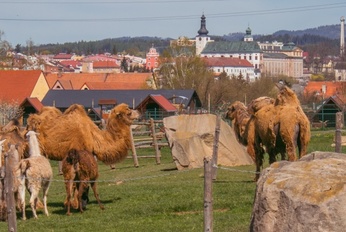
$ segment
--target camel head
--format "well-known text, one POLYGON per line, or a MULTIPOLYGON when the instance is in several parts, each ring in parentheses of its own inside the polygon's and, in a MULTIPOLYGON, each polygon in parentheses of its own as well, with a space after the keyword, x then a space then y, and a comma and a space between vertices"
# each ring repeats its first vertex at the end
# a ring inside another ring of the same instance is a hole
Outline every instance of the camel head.
POLYGON ((26 130, 29 131, 37 131, 41 123, 40 117, 35 114, 32 115, 30 115, 27 120, 27 125, 26 130))
POLYGON ((139 118, 140 116, 139 112, 136 110, 134 110, 130 109, 128 105, 123 103, 118 105, 112 109, 108 119, 108 124, 115 120, 119 123, 130 126, 133 122, 135 120, 139 118))
POLYGON ((7 124, 1 128, 1 131, 5 132, 10 131, 12 131, 14 127, 15 127, 19 128, 20 126, 20 124, 18 120, 17 119, 14 119, 10 120, 8 124, 7 124))
POLYGON ((245 111, 247 110, 245 105, 241 102, 240 101, 236 101, 228 107, 227 110, 225 118, 228 119, 232 120, 232 122, 235 118, 236 120, 236 118, 239 113, 240 112, 245 110, 245 111))
POLYGON ((234 131, 238 141, 243 144, 245 145, 246 143, 246 128, 251 116, 248 112, 246 107, 242 102, 238 101, 237 101, 232 104, 232 105, 228 107, 228 109, 226 117, 227 118, 231 119, 233 126, 234 131))

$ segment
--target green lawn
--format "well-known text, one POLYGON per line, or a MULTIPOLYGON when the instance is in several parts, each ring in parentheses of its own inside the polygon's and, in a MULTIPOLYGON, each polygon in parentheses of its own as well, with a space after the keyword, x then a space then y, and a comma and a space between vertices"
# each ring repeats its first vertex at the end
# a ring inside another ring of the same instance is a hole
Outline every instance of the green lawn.
MULTIPOLYGON (((168 148, 163 148, 161 164, 157 165, 154 159, 139 159, 139 167, 135 169, 132 159, 128 159, 118 165, 113 169, 99 162, 99 191, 101 200, 105 207, 104 211, 100 210, 91 191, 89 192, 90 202, 83 214, 73 209, 71 216, 67 216, 63 204, 65 196, 65 190, 62 176, 57 175, 57 162, 51 161, 54 172, 54 180, 51 185, 48 198, 49 217, 44 216, 42 209, 38 211, 38 220, 33 219, 27 199, 27 221, 22 221, 18 212, 17 227, 18 231, 100 231, 104 232, 109 231, 129 232, 184 231, 203 231, 203 214, 204 188, 203 169, 198 169, 183 171, 178 171, 173 162, 168 148)), ((242 166, 229 169, 218 168, 217 179, 213 184, 213 230, 219 232, 248 231, 256 185, 253 181, 255 166, 242 166)), ((309 151, 332 151, 335 149, 331 146, 335 131, 313 131, 309 151)), ((137 150, 138 155, 154 154, 154 149, 144 150, 137 150)), ((0 222, 0 231, 7 231, 7 222, 0 222)))

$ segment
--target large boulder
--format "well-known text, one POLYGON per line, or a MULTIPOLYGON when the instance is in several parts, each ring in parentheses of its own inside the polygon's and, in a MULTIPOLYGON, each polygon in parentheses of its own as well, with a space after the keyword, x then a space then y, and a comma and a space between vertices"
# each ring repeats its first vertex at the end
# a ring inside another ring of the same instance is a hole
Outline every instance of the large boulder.
POLYGON ((314 152, 305 156, 298 161, 294 162, 283 161, 274 163, 268 168, 263 171, 257 185, 255 198, 250 227, 250 231, 258 232, 303 231, 345 231, 346 227, 346 154, 326 152, 314 152))
MULTIPOLYGON (((211 114, 203 114, 201 115, 182 115, 167 117, 163 119, 166 135, 171 149, 172 155, 178 169, 179 170, 186 168, 198 168, 203 167, 205 157, 212 156, 216 123, 216 116, 211 114)), ((218 164, 225 166, 251 165, 253 162, 243 146, 238 143, 233 130, 227 123, 221 120, 218 148, 218 164)))

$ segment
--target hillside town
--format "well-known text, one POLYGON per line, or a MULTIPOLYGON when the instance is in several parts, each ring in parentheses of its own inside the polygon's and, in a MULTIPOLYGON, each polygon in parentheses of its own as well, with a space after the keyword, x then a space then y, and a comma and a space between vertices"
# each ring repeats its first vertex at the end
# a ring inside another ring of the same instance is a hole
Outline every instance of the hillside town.
MULTIPOLYGON (((39 110, 44 104, 59 107, 62 111, 67 108, 68 104, 81 103, 81 90, 89 90, 89 104, 83 104, 88 109, 93 109, 99 120, 101 116, 98 101, 104 100, 100 93, 113 91, 113 95, 104 96, 117 102, 121 99, 136 109, 148 95, 162 94, 171 105, 175 106, 176 111, 169 113, 162 107, 163 102, 156 102, 150 109, 164 112, 168 115, 181 112, 206 112, 210 111, 203 100, 193 88, 186 97, 176 91, 172 90, 166 95, 162 85, 162 71, 167 64, 162 61, 160 52, 153 44, 146 54, 146 58, 123 54, 106 54, 82 55, 63 53, 52 55, 33 54, 29 56, 9 50, 6 53, 6 57, 1 64, 0 76, 2 83, 0 90, 0 98, 7 101, 12 100, 23 106, 32 105, 33 109, 25 109, 24 120, 31 113, 39 110), (130 90, 134 93, 127 99, 120 98, 116 91, 130 90), (56 94, 56 90, 62 90, 68 93, 74 92, 73 96, 61 105, 58 105, 67 94, 60 92, 56 94), (12 91, 14 87, 24 91, 12 91), (145 90, 147 95, 141 94, 145 90)), ((341 110, 346 102, 343 91, 343 82, 346 78, 346 66, 342 59, 344 51, 344 17, 341 18, 340 57, 331 57, 316 69, 308 60, 311 56, 293 43, 285 43, 278 41, 255 41, 250 27, 246 29, 243 41, 216 41, 212 40, 207 29, 205 14, 200 17, 200 27, 195 38, 180 37, 171 41, 170 46, 184 48, 184 52, 178 56, 196 56, 201 58, 216 80, 225 75, 230 78, 236 77, 250 83, 266 77, 291 77, 294 81, 292 87, 297 94, 306 98, 313 98, 313 104, 308 110, 318 114, 311 114, 311 121, 317 123, 321 121, 330 121, 327 115, 318 115, 322 108, 317 106, 324 100, 329 99, 341 110), (315 82, 314 78, 320 73, 326 74, 334 79, 315 82)), ((156 101, 155 97, 147 102, 156 101)), ((6 122, 3 117, 1 123, 6 122)))

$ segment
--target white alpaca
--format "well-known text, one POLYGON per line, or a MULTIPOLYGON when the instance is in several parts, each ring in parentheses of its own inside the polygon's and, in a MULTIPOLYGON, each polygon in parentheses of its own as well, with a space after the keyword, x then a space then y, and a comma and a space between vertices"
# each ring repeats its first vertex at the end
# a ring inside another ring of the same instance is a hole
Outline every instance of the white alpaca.
POLYGON ((49 160, 45 157, 41 155, 38 141, 35 132, 29 131, 26 135, 29 141, 29 147, 30 157, 20 161, 16 170, 16 175, 20 177, 20 186, 18 189, 19 193, 19 197, 21 200, 21 208, 23 216, 23 220, 27 219, 26 218, 25 211, 25 187, 29 191, 30 195, 30 204, 33 214, 34 218, 38 218, 36 212, 39 191, 42 187, 43 195, 43 199, 44 211, 45 215, 49 216, 47 205, 47 197, 48 191, 53 174, 53 172, 49 160))
POLYGON ((41 156, 40 148, 39 143, 37 137, 37 135, 40 134, 35 132, 35 131, 29 131, 26 133, 26 137, 29 143, 29 151, 30 157, 37 156, 41 156))

